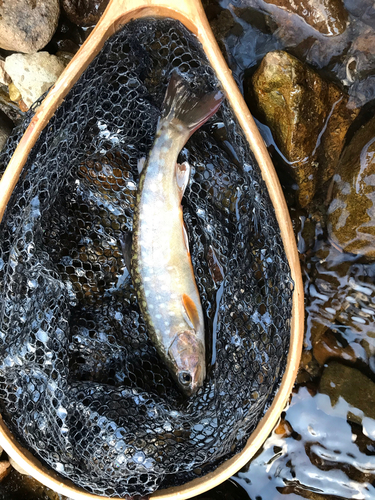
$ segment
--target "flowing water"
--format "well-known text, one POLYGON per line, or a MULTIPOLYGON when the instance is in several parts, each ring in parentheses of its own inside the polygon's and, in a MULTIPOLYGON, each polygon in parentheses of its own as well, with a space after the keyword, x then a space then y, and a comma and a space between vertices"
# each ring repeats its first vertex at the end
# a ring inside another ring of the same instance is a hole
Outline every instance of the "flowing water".
MULTIPOLYGON (((329 243, 326 230, 327 186, 306 209, 298 208, 295 198, 297 186, 285 171, 285 159, 276 146, 269 128, 259 121, 258 125, 267 144, 281 181, 294 225, 304 281, 306 324, 303 355, 299 374, 290 402, 277 426, 255 458, 242 470, 222 486, 204 495, 199 499, 234 498, 257 500, 297 499, 308 498, 315 500, 356 498, 375 499, 375 414, 374 410, 375 348, 375 264, 363 257, 342 253, 329 243), (346 388, 336 391, 339 381, 346 388), (341 373, 347 380, 340 381, 341 373)), ((373 2, 347 0, 346 7, 349 12, 348 27, 342 35, 328 38, 320 35, 296 17, 276 9, 261 0, 223 0, 216 3, 210 2, 207 11, 211 19, 225 18, 224 12, 231 13, 232 20, 223 38, 228 60, 238 83, 245 93, 250 111, 257 112, 250 97, 246 93, 247 83, 265 54, 269 51, 283 49, 315 68, 325 78, 335 83, 349 95, 348 106, 372 110, 371 103, 375 96, 375 44, 367 39, 375 25, 375 8, 373 2)))

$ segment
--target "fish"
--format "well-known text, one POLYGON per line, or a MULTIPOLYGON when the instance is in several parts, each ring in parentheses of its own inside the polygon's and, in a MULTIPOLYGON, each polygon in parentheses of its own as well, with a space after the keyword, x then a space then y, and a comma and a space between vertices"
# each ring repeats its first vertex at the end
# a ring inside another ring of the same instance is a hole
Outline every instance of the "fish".
POLYGON ((185 396, 192 396, 202 386, 206 376, 205 334, 204 317, 191 259, 188 236, 184 222, 181 201, 189 181, 191 168, 188 162, 177 164, 179 153, 193 133, 218 111, 224 96, 219 89, 200 98, 192 93, 183 77, 175 71, 170 78, 156 132, 154 142, 147 159, 143 158, 139 163, 140 178, 135 207, 130 255, 130 272, 142 315, 146 323, 148 335, 181 391, 185 396))

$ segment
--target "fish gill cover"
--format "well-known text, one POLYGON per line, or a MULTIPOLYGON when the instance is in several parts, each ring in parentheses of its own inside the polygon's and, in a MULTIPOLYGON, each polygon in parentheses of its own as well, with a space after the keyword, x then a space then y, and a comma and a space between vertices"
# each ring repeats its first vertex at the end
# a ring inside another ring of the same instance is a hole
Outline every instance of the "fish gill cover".
MULTIPOLYGON (((145 19, 131 22, 112 38, 81 77, 40 136, 27 161, 0 226, 0 409, 4 420, 19 441, 50 467, 92 493, 105 496, 146 495, 160 488, 181 484, 208 472, 241 449, 274 397, 285 369, 289 342, 292 292, 292 282, 272 204, 254 158, 230 108, 225 101, 218 113, 190 139, 180 156, 192 165, 191 179, 182 202, 194 269, 211 346, 207 362, 208 374, 203 387, 193 397, 183 399, 148 338, 122 254, 120 236, 131 228, 138 179, 137 160, 149 153, 166 87, 175 67, 198 91, 211 91, 219 86, 199 43, 178 21, 145 19), (217 137, 225 130, 226 138, 217 137)), ((22 127, 12 136, 0 159, 3 170, 31 117, 31 112, 22 127)))

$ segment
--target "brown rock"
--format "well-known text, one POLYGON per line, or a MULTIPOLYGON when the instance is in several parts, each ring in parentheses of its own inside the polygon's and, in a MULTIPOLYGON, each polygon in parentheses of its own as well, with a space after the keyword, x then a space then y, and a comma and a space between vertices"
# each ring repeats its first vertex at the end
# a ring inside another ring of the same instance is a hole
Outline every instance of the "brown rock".
POLYGON ((19 52, 30 53, 36 52, 44 47, 50 40, 57 26, 60 11, 59 0, 35 0, 31 1, 27 0, 7 0, 5 1, 0 1, 0 47, 7 50, 19 52))
POLYGON ((344 6, 342 0, 300 0, 296 1, 286 0, 265 0, 267 3, 275 5, 289 12, 297 15, 301 18, 308 24, 316 30, 325 35, 333 36, 342 34, 346 28, 348 16, 344 6))
POLYGON ((66 14, 70 21, 79 26, 91 26, 96 24, 99 20, 104 11, 107 6, 109 0, 62 0, 61 3, 64 10, 66 14))
POLYGON ((275 427, 274 431, 278 436, 283 438, 291 435, 293 431, 292 427, 291 426, 287 420, 283 419, 282 418, 276 427, 275 427))
POLYGON ((9 461, 0 461, 0 482, 10 473, 11 469, 9 461))
POLYGON ((344 151, 336 170, 332 192, 333 198, 328 211, 329 216, 328 227, 329 235, 333 243, 345 251, 356 254, 363 254, 371 258, 375 258, 375 208, 374 204, 375 198, 375 118, 373 118, 356 133, 344 151))
POLYGON ((320 337, 319 341, 314 344, 313 348, 313 352, 314 356, 318 363, 322 365, 326 363, 329 359, 338 358, 355 363, 356 357, 355 353, 353 349, 350 345, 343 347, 337 340, 333 333, 329 331, 327 331, 320 337))
POLYGON ((29 475, 17 462, 10 457, 9 456, 9 461, 11 466, 18 472, 22 475, 29 475))
POLYGON ((299 186, 299 203, 303 208, 312 200, 318 185, 323 183, 332 176, 340 154, 346 132, 359 110, 348 110, 346 106, 348 97, 334 85, 325 81, 314 71, 289 54, 283 51, 275 51, 267 54, 252 79, 258 110, 271 130, 276 143, 289 166, 289 170, 299 186))
MULTIPOLYGON (((370 418, 375 419, 375 383, 358 370, 354 368, 335 362, 330 362, 324 371, 320 383, 320 392, 326 394, 330 397, 332 406, 335 406, 341 396, 349 404, 363 412, 365 416, 370 418)), ((361 423, 361 418, 349 412, 348 419, 357 423, 361 423)))

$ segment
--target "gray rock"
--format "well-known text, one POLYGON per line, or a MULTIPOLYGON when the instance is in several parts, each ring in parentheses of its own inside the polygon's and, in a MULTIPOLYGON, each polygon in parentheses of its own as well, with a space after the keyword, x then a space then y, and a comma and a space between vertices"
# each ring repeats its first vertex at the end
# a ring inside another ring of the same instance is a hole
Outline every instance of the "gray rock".
POLYGON ((60 10, 59 0, 8 0, 0 2, 0 48, 13 51, 28 53, 33 53, 43 48, 51 39, 57 27, 60 10))
POLYGON ((46 52, 41 52, 34 54, 13 54, 5 59, 5 70, 11 76, 12 81, 19 91, 25 104, 29 107, 45 92, 53 85, 64 69, 65 66, 61 59, 46 52))

